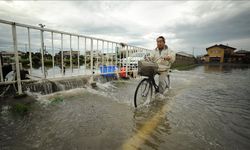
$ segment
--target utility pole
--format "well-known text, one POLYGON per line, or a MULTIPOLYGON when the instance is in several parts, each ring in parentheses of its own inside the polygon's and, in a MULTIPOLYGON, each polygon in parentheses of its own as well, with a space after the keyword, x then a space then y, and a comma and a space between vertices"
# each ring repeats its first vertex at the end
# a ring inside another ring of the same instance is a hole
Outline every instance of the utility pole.
POLYGON ((27 53, 27 44, 25 44, 25 53, 27 53))

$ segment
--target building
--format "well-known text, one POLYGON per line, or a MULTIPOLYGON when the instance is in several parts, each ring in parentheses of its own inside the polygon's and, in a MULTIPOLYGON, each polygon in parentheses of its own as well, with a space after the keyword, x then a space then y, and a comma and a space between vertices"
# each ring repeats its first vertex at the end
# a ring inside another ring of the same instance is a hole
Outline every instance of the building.
MULTIPOLYGON (((71 55, 73 59, 78 57, 78 55, 79 51, 73 51, 72 49, 71 54, 71 55)), ((70 58, 70 51, 63 51, 63 54, 64 58, 70 58)))
MULTIPOLYGON (((93 57, 100 57, 102 53, 101 50, 93 50, 93 57)), ((86 56, 89 57, 91 56, 91 50, 87 50, 85 53, 86 56)))
MULTIPOLYGON (((13 51, 1 51, 0 53, 0 57, 2 64, 8 64, 14 62, 15 61, 14 57, 15 59, 15 52, 13 51)), ((18 56, 20 57, 25 55, 27 53, 20 51, 18 51, 18 56)))
POLYGON ((185 52, 184 52, 180 51, 182 52, 177 52, 176 55, 176 59, 174 63, 174 65, 185 65, 183 64, 187 65, 190 65, 195 63, 196 61, 195 57, 192 55, 185 52))
MULTIPOLYGON (((14 51, 1 51, 0 54, 3 56, 8 57, 12 57, 16 54, 15 53, 14 51)), ((22 51, 18 51, 18 55, 21 56, 26 54, 26 53, 22 51)))
POLYGON ((250 62, 250 51, 243 50, 239 50, 235 52, 232 56, 231 62, 236 63, 245 63, 249 64, 250 62))
POLYGON ((206 48, 207 54, 209 56, 205 56, 209 58, 205 59, 207 63, 208 62, 217 62, 224 63, 231 62, 232 57, 236 48, 231 47, 226 45, 221 44, 219 45, 215 44, 217 45, 214 45, 210 47, 206 48))
POLYGON ((207 54, 203 55, 205 56, 200 57, 200 61, 203 62, 209 62, 209 55, 207 54))
MULTIPOLYGON (((63 58, 69 59, 70 57, 70 51, 63 51, 63 58)), ((75 59, 73 58, 78 58, 78 55, 79 51, 73 51, 72 49, 71 54, 72 58, 75 59)), ((55 58, 61 58, 61 51, 59 51, 55 56, 55 58)))

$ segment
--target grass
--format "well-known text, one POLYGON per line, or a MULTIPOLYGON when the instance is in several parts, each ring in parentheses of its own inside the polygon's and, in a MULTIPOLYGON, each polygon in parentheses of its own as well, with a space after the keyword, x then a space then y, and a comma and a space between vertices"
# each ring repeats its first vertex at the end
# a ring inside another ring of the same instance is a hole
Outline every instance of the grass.
POLYGON ((57 96, 59 97, 55 97, 51 99, 51 104, 56 104, 64 101, 63 97, 57 96))
POLYGON ((12 110, 10 111, 15 114, 24 115, 26 114, 30 111, 31 107, 29 105, 20 103, 15 103, 17 104, 13 104, 10 110, 12 110))

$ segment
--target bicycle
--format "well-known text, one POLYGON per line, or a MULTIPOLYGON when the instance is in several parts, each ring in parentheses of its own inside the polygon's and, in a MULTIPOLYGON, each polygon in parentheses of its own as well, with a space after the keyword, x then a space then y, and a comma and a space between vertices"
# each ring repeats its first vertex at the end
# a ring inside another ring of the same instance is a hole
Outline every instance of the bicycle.
MULTIPOLYGON (((153 87, 155 91, 155 93, 159 92, 159 87, 156 83, 154 78, 156 74, 160 74, 159 73, 155 73, 148 76, 141 81, 140 82, 137 87, 134 96, 134 106, 137 107, 143 106, 151 101, 151 100, 153 93, 153 87)), ((167 80, 165 80, 166 84, 166 87, 164 88, 169 88, 170 86, 170 76, 168 73, 167 78, 167 80)))

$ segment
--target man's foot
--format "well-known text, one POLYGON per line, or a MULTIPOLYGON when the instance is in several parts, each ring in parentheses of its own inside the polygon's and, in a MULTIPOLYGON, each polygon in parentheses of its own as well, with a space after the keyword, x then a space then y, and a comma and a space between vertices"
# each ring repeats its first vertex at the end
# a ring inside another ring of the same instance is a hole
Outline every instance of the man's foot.
POLYGON ((155 92, 158 93, 159 93, 159 88, 155 89, 155 92))
POLYGON ((155 96, 155 97, 157 100, 161 100, 165 98, 166 97, 162 94, 158 92, 155 96))
POLYGON ((168 94, 169 88, 166 88, 164 92, 163 93, 164 97, 165 96, 168 94))

